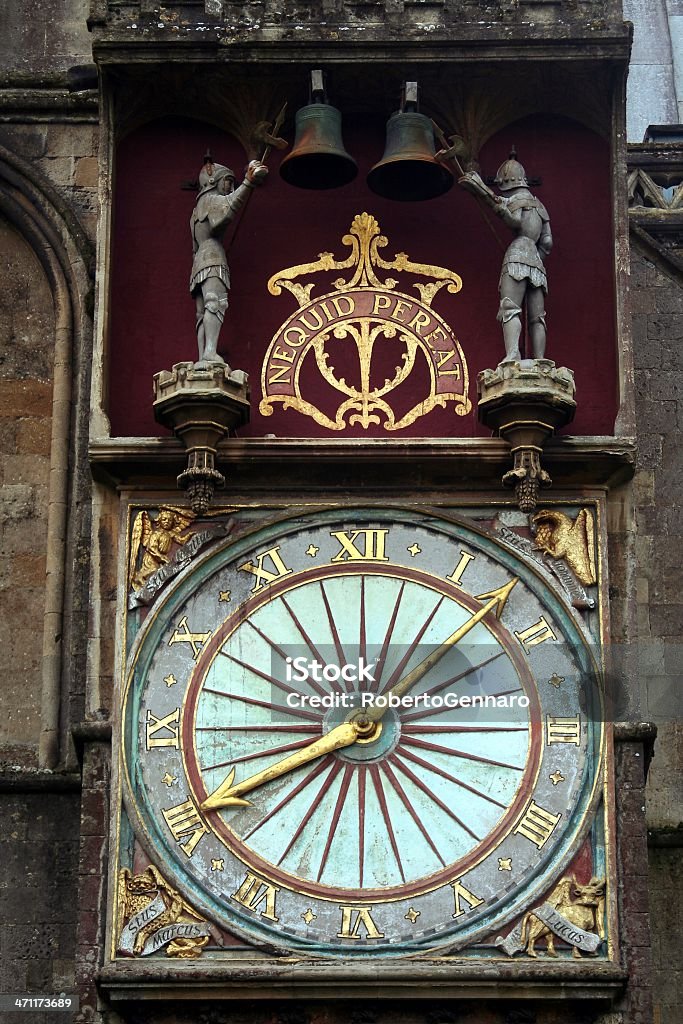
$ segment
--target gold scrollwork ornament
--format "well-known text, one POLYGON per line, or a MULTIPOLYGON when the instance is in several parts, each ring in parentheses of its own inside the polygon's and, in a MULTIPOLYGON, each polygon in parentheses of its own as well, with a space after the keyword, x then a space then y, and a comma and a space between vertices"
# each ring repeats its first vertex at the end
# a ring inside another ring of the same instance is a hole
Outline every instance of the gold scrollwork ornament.
POLYGON ((164 949, 167 957, 190 959, 200 956, 210 937, 209 929, 204 919, 165 880, 156 867, 149 865, 145 871, 134 874, 127 868, 120 869, 118 877, 117 925, 117 951, 119 955, 131 957, 146 956, 164 949))
POLYGON ((454 402, 456 415, 465 416, 471 409, 467 365, 457 338, 431 306, 435 295, 443 288, 454 294, 460 291, 463 282, 453 270, 411 261, 406 253, 399 253, 391 260, 384 259, 379 252, 389 243, 374 217, 365 213, 355 216, 351 228, 341 241, 352 249, 347 259, 338 260, 329 252, 321 253, 316 261, 291 267, 272 276, 267 285, 272 296, 287 290, 296 298, 299 308, 282 326, 271 342, 263 364, 261 415, 272 416, 275 402, 304 414, 329 430, 342 431, 353 426, 368 427, 381 424, 387 432, 404 429, 434 409, 454 402), (420 353, 429 372, 429 387, 408 410, 399 415, 390 397, 413 374, 420 353), (310 353, 318 379, 342 396, 335 411, 324 412, 311 395, 303 394, 311 385, 302 386, 301 370, 310 353), (404 348, 396 358, 397 365, 381 381, 373 370, 373 361, 384 342, 398 340, 404 348), (352 383, 332 363, 342 341, 351 341, 358 359, 358 376, 352 383), (312 299, 313 282, 303 283, 295 280, 305 274, 350 270, 332 282, 333 291, 312 299), (430 281, 413 283, 419 299, 397 290, 398 279, 378 276, 378 270, 390 270, 428 277, 430 281))

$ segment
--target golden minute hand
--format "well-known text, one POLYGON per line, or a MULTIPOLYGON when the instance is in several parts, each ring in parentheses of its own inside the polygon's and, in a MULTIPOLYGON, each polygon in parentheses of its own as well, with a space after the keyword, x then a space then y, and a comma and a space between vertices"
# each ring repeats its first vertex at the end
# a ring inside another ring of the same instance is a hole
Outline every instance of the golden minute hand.
MULTIPOLYGON (((479 596, 477 600, 489 599, 486 603, 447 638, 440 646, 393 686, 383 696, 401 698, 411 688, 455 645, 491 611, 495 609, 496 617, 500 617, 504 606, 512 589, 518 580, 514 577, 509 583, 497 590, 479 596)), ((388 702, 382 706, 375 704, 368 708, 364 715, 371 721, 376 722, 383 717, 389 705, 388 702)))
POLYGON ((202 802, 201 807, 206 810, 212 810, 228 806, 249 805, 250 801, 242 799, 242 795, 299 767, 336 750, 352 745, 362 733, 362 727, 352 722, 344 722, 319 739, 241 782, 233 785, 235 773, 234 767, 216 790, 202 802))

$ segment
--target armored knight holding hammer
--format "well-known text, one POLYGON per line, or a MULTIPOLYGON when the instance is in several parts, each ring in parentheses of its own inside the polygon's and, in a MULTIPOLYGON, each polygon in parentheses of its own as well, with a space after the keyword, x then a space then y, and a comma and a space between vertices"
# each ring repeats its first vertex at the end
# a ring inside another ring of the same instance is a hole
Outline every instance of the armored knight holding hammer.
POLYGON ((545 353, 546 333, 545 296, 548 289, 545 260, 552 248, 552 238, 548 214, 544 206, 529 190, 524 168, 516 159, 514 149, 509 158, 499 168, 494 181, 504 196, 497 196, 475 171, 467 171, 459 179, 459 184, 479 198, 497 214, 516 236, 505 251, 499 283, 500 302, 497 318, 502 326, 506 360, 521 360, 520 345, 523 309, 525 301, 531 354, 534 359, 542 359, 545 353))
POLYGON ((196 324, 199 360, 194 367, 204 368, 213 363, 225 363, 217 351, 218 340, 228 303, 230 277, 223 237, 228 226, 245 206, 254 187, 265 180, 269 170, 262 161, 252 160, 248 165, 244 181, 235 189, 235 173, 228 167, 217 163, 208 157, 199 174, 199 190, 190 223, 194 255, 190 281, 190 291, 196 302, 196 324))

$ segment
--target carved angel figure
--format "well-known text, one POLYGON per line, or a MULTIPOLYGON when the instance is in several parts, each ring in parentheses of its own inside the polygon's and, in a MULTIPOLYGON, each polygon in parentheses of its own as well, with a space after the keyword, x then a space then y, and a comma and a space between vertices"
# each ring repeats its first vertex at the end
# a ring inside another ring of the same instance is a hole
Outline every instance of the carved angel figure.
MULTIPOLYGON (((572 875, 562 879, 554 889, 547 901, 566 921, 585 931, 596 933, 600 938, 604 938, 605 880, 594 877, 585 885, 577 883, 572 875)), ((535 943, 540 939, 545 939, 547 954, 552 957, 557 957, 552 930, 531 911, 523 917, 521 940, 526 946, 527 955, 536 959, 535 943)), ((577 946, 572 946, 572 954, 573 958, 581 958, 581 954, 577 946)))
POLYGON ((150 576, 170 560, 171 543, 184 544, 191 535, 187 530, 194 518, 193 514, 186 511, 168 506, 161 506, 156 519, 152 520, 146 511, 139 512, 134 523, 131 540, 129 571, 130 582, 133 589, 138 590, 142 588, 150 576), (143 552, 141 561, 138 567, 139 555, 143 552))
MULTIPOLYGON (((145 871, 135 875, 127 868, 120 869, 118 883, 118 931, 119 937, 126 922, 149 906, 160 895, 166 908, 162 913, 143 925, 137 933, 133 947, 133 956, 140 955, 149 937, 160 929, 188 918, 193 924, 204 920, 175 890, 171 889, 158 870, 150 864, 145 871)), ((196 957, 208 941, 208 936, 201 936, 192 939, 176 938, 166 948, 166 955, 184 958, 196 957)))
POLYGON ((557 559, 563 558, 578 580, 585 585, 596 584, 594 541, 594 519, 590 510, 583 508, 574 521, 559 510, 548 509, 540 510, 532 516, 532 522, 537 528, 535 539, 535 547, 557 559))

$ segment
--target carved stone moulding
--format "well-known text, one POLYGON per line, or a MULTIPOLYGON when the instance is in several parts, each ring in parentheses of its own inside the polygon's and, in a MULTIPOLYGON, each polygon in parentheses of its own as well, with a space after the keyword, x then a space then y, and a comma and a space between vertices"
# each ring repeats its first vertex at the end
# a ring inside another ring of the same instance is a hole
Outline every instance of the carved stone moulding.
POLYGON ((541 465, 541 455, 544 445, 557 429, 572 421, 576 407, 573 371, 563 367, 558 368, 551 359, 504 361, 494 370, 486 369, 478 375, 478 419, 509 443, 514 457, 514 467, 502 476, 504 486, 514 486, 519 506, 523 512, 533 512, 537 505, 539 487, 551 485, 551 478, 541 465))
POLYGON ((178 486, 187 491, 193 511, 198 514, 206 512, 215 489, 224 486, 225 478, 215 466, 216 449, 220 441, 249 420, 249 397, 248 378, 244 371, 231 369, 227 364, 217 363, 201 368, 189 361, 174 364, 171 371, 163 370, 154 375, 154 414, 157 421, 173 431, 187 451, 187 467, 177 478, 178 486))

